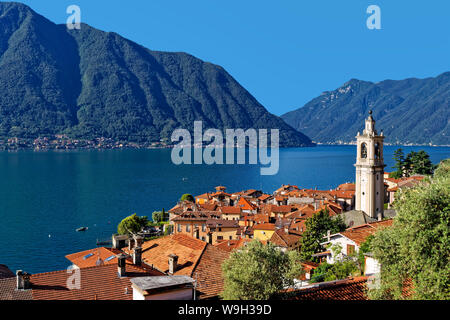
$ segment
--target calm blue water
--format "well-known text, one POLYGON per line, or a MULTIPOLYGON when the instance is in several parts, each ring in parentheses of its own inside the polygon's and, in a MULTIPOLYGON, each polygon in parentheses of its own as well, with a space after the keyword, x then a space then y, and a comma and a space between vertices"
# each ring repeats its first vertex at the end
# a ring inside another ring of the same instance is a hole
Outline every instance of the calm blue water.
MULTIPOLYGON (((271 193, 282 184, 294 184, 300 187, 326 189, 334 188, 341 183, 354 181, 355 146, 319 146, 314 148, 280 149, 280 170, 276 176, 260 176, 259 165, 188 165, 174 166, 170 159, 171 150, 124 150, 61 152, 36 152, 0 153, 0 263, 8 265, 13 271, 20 269, 33 273, 65 269, 69 263, 63 256, 71 253, 96 247, 96 239, 108 239, 122 218, 133 213, 150 216, 153 211, 172 208, 183 193, 197 195, 211 190, 218 185, 227 186, 230 192, 253 188, 271 193), (88 226, 89 230, 83 234, 74 231, 81 226, 88 226)), ((429 153, 434 163, 450 156, 450 147, 403 147, 405 152, 423 150, 429 153)), ((397 147, 385 146, 386 171, 393 165, 392 154, 397 147)))

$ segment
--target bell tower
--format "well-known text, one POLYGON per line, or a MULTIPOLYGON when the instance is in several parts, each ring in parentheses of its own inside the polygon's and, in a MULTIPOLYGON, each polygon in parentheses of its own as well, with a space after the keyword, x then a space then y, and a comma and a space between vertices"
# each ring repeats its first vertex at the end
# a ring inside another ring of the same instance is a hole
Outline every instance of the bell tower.
POLYGON ((357 157, 355 166, 356 168, 356 198, 355 209, 364 211, 370 217, 380 220, 383 218, 384 206, 384 197, 385 193, 384 186, 384 176, 383 143, 384 137, 382 131, 379 136, 375 128, 375 122, 372 116, 372 111, 369 111, 369 116, 365 121, 365 128, 362 134, 358 133, 356 137, 357 141, 357 157))

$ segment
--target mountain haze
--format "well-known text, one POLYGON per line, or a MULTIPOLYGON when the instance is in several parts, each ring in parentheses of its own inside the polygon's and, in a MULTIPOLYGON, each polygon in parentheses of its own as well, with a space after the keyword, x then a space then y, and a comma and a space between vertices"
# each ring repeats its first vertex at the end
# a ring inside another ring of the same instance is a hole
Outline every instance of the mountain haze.
POLYGON ((186 53, 172 53, 152 51, 122 37, 115 33, 100 31, 85 24, 81 24, 81 30, 67 30, 66 25, 57 25, 22 4, 3 1, 0 5, 0 115, 0 136, 33 138, 44 135, 64 133, 81 138, 105 137, 136 142, 148 142, 168 138, 175 128, 184 128, 192 131, 194 120, 202 120, 205 128, 256 128, 280 128, 280 144, 284 146, 303 146, 312 145, 310 139, 288 125, 280 118, 271 114, 247 91, 221 67, 198 59, 186 53))
POLYGON ((450 72, 446 72, 436 77, 423 79, 387 80, 376 83, 352 79, 336 90, 325 92, 297 110, 286 113, 282 117, 287 123, 310 137, 314 142, 325 143, 346 143, 354 141, 358 131, 362 132, 364 121, 370 109, 372 109, 378 131, 383 128, 386 138, 386 142, 394 144, 423 144, 450 145, 450 72))

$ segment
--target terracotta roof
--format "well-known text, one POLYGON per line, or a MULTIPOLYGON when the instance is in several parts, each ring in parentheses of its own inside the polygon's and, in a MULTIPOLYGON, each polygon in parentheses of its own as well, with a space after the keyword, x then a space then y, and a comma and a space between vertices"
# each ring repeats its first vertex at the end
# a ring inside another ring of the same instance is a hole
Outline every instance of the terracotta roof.
POLYGON ((332 197, 336 196, 337 198, 348 199, 352 199, 355 195, 355 191, 353 190, 345 190, 347 191, 339 190, 332 190, 328 192, 332 197))
POLYGON ((365 241, 368 236, 374 234, 380 228, 384 228, 392 225, 393 221, 394 220, 391 219, 358 226, 357 227, 349 228, 345 231, 340 233, 342 235, 353 241, 359 245, 365 241))
POLYGON ((271 223, 265 223, 261 224, 257 224, 253 226, 253 229, 256 230, 275 230, 275 224, 271 223))
POLYGON ((0 279, 0 301, 9 300, 32 300, 32 294, 31 290, 16 290, 16 278, 14 277, 10 277, 6 278, 0 279))
POLYGON ((192 278, 198 282, 196 286, 199 299, 207 299, 216 297, 223 291, 224 281, 221 267, 224 260, 228 258, 229 252, 223 250, 215 246, 208 244, 206 247, 194 272, 192 278))
POLYGON ((272 197, 272 196, 268 194, 265 194, 261 195, 258 199, 262 201, 264 201, 272 197))
POLYGON ((279 229, 274 232, 274 233, 269 241, 274 244, 281 247, 285 247, 288 248, 297 244, 301 238, 301 236, 297 234, 290 233, 286 233, 283 229, 279 229))
POLYGON ((219 211, 226 214, 241 214, 241 208, 237 207, 229 206, 219 207, 219 211))
MULTIPOLYGON (((178 256, 178 267, 174 274, 177 275, 191 275, 207 243, 184 234, 179 233, 144 242, 142 246, 142 261, 148 265, 153 266, 161 272, 168 272, 168 257, 170 254, 174 254, 178 256)), ((128 252, 127 247, 124 251, 128 252)))
POLYGON ((133 300, 130 278, 145 276, 160 275, 160 272, 150 272, 140 267, 128 265, 126 266, 127 272, 126 277, 119 278, 117 271, 117 264, 112 265, 107 265, 91 267, 79 269, 81 278, 80 289, 70 290, 67 286, 69 274, 67 270, 36 274, 32 275, 30 279, 32 285, 31 290, 33 300, 133 300))
POLYGON ((243 246, 247 243, 251 241, 251 239, 248 239, 242 238, 238 240, 228 240, 222 241, 216 244, 215 246, 225 251, 230 252, 235 249, 237 249, 243 246))
POLYGON ((202 204, 198 204, 198 207, 201 209, 203 209, 207 211, 215 211, 217 208, 217 204, 215 203, 206 203, 202 204))
POLYGON ((271 207, 271 212, 276 213, 288 213, 292 212, 293 208, 292 206, 288 205, 283 205, 279 206, 273 205, 271 207))
POLYGON ((239 200, 238 205, 240 207, 244 210, 255 210, 256 208, 257 207, 244 198, 241 197, 239 200))
POLYGON ((103 264, 117 264, 117 260, 116 255, 120 254, 120 250, 112 248, 99 247, 92 249, 67 255, 65 257, 75 265, 80 268, 96 266, 100 258, 103 264))
POLYGON ((348 191, 355 191, 356 189, 356 185, 353 183, 345 183, 343 184, 342 184, 338 186, 337 190, 348 191))
POLYGON ((327 282, 316 284, 297 290, 291 290, 289 299, 294 300, 368 300, 367 293, 367 283, 368 277, 360 277, 342 280, 327 282))

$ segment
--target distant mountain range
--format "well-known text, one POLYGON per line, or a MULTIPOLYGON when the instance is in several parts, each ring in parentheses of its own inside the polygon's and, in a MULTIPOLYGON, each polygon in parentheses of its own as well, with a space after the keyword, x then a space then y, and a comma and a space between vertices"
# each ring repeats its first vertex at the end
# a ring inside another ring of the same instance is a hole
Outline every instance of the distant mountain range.
POLYGON ((364 124, 364 118, 368 116, 368 111, 372 109, 378 131, 383 128, 387 143, 396 144, 421 144, 450 145, 450 72, 446 72, 434 78, 418 79, 414 78, 396 81, 388 80, 376 83, 352 79, 339 88, 331 92, 327 91, 300 108, 282 115, 282 119, 293 127, 309 136, 314 142, 323 143, 348 143, 356 140, 355 137, 358 131, 362 132, 364 124))
POLYGON ((67 30, 66 25, 57 25, 20 3, 1 2, 0 10, 0 137, 22 137, 27 138, 64 133, 77 138, 105 137, 120 140, 139 142, 158 141, 169 138, 175 128, 193 129, 193 120, 202 120, 206 128, 256 128, 280 128, 280 145, 285 146, 308 146, 313 144, 309 138, 288 125, 280 118, 269 113, 260 103, 221 67, 198 59, 188 54, 151 51, 114 33, 100 31, 85 24, 81 24, 81 30, 67 30))

